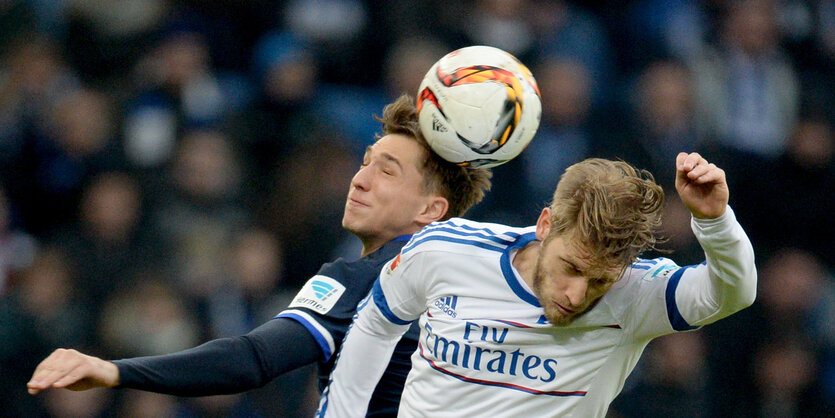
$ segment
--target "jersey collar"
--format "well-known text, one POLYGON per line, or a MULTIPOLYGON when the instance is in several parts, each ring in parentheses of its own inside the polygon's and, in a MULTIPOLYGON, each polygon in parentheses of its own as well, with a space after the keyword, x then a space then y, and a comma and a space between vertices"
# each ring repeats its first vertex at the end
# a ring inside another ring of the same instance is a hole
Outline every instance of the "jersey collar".
POLYGON ((535 240, 536 236, 535 232, 530 232, 519 236, 515 242, 504 249, 500 259, 501 269, 505 279, 513 292, 522 300, 536 307, 541 307, 537 297, 524 288, 520 282, 522 279, 514 271, 512 267, 510 254, 513 250, 522 248, 529 243, 535 240))

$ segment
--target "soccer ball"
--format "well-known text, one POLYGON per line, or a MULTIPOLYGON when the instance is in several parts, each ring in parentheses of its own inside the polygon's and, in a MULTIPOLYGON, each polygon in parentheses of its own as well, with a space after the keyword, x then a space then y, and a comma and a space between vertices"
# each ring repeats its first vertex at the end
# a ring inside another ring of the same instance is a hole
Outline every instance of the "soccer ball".
POLYGON ((541 111, 540 93, 535 80, 528 68, 510 54, 500 49, 487 46, 471 46, 454 51, 443 57, 433 65, 423 79, 418 91, 417 104, 420 128, 431 148, 445 160, 464 166, 489 168, 508 162, 522 152, 532 139, 540 123, 541 111))

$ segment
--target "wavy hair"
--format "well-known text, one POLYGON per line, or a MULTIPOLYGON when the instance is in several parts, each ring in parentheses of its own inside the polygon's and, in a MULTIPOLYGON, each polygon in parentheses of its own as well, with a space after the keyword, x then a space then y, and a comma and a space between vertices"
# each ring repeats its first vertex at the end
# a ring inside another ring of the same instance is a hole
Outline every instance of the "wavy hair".
POLYGON ((654 249, 660 240, 656 235, 661 223, 661 210, 664 200, 664 191, 654 180, 652 174, 645 170, 638 170, 625 162, 594 158, 570 166, 562 176, 554 194, 551 206, 551 235, 568 233, 570 237, 583 243, 590 259, 594 261, 597 268, 624 267, 630 264, 644 251, 654 249))

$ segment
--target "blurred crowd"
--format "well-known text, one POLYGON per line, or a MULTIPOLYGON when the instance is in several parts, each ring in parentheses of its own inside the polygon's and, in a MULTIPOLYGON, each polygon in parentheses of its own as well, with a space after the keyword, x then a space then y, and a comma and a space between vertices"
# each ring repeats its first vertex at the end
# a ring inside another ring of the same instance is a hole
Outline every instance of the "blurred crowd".
POLYGON ((127 390, 49 391, 32 398, 24 387, 36 364, 56 347, 69 347, 106 358, 169 353, 214 338, 243 334, 278 313, 321 264, 336 257, 358 258, 360 242, 339 227, 348 184, 379 127, 372 117, 403 91, 414 95, 426 70, 447 51, 474 44, 492 45, 511 52, 530 67, 541 88, 544 115, 538 133, 523 155, 494 170, 493 192, 467 215, 477 220, 532 225, 565 167, 589 156, 620 158, 653 172, 668 192, 664 231, 668 256, 685 266, 704 258, 689 229, 689 215, 673 191, 674 157, 678 151, 698 151, 728 171, 732 206, 754 243, 760 277, 758 298, 753 307, 702 330, 664 337, 652 343, 610 411, 612 417, 825 416, 835 409, 835 126, 835 1, 831 0, 190 0, 0 0, 0 414, 11 416, 311 416, 318 395, 308 368, 246 394, 188 399, 127 390))

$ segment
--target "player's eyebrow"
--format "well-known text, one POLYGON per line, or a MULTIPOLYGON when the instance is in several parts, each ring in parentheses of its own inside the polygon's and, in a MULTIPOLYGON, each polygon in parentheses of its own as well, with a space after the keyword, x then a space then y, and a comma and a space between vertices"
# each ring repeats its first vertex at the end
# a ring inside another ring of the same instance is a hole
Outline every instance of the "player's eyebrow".
POLYGON ((583 271, 575 261, 567 258, 564 256, 560 256, 559 259, 566 263, 574 269, 578 271, 583 275, 583 271))
POLYGON ((590 277, 596 279, 602 279, 611 282, 615 282, 619 276, 613 276, 602 269, 596 268, 592 265, 588 265, 581 267, 582 264, 577 260, 563 256, 559 256, 560 259, 574 269, 579 272, 580 275, 584 277, 590 277))
POLYGON ((381 152, 380 155, 381 158, 389 162, 393 163, 398 167, 401 172, 403 171, 403 167, 399 160, 394 156, 386 152, 381 152))

